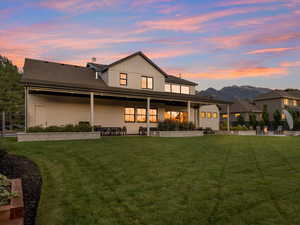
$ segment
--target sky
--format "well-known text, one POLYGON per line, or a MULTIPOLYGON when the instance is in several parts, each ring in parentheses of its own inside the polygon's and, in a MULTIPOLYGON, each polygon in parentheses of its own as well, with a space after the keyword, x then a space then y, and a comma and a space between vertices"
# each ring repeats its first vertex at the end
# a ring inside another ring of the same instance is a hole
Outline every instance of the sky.
POLYGON ((90 61, 92 57, 96 57, 97 63, 108 64, 137 51, 142 51, 164 70, 170 74, 182 77, 199 83, 198 89, 202 90, 211 87, 219 89, 225 86, 236 85, 249 85, 276 89, 295 88, 300 88, 300 0, 6 0, 0 2, 0 55, 6 56, 22 70, 25 57, 85 66, 90 61))

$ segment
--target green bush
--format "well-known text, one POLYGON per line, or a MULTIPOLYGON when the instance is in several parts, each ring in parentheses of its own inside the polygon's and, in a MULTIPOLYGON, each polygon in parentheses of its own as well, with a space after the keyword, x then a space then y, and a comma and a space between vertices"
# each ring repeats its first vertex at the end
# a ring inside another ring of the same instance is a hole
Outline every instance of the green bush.
POLYGON ((186 130, 186 131, 190 130, 194 130, 195 128, 194 124, 191 122, 180 122, 172 120, 166 120, 162 122, 159 122, 158 125, 158 130, 163 131, 182 131, 186 130))
POLYGON ((92 131, 92 127, 87 123, 80 123, 76 125, 70 124, 63 126, 56 126, 42 127, 38 126, 29 128, 28 131, 32 133, 43 132, 88 132, 92 131))
POLYGON ((17 197, 17 193, 11 191, 11 183, 7 177, 1 174, 0 175, 0 206, 7 205, 11 199, 17 197))
POLYGON ((245 131, 249 130, 249 128, 245 126, 237 125, 239 126, 232 127, 231 130, 234 131, 245 131))

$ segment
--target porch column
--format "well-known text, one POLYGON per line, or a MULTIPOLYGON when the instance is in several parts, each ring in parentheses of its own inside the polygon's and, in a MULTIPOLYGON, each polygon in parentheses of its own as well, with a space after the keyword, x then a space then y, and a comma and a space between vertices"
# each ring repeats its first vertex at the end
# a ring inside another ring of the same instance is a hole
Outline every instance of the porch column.
POLYGON ((147 136, 150 136, 150 97, 148 97, 147 100, 147 136))
POLYGON ((200 128, 201 112, 201 106, 199 103, 198 112, 198 128, 200 128))
POLYGON ((227 131, 230 131, 230 106, 228 103, 227 108, 227 131))
POLYGON ((24 107, 24 115, 25 119, 24 123, 25 133, 27 133, 28 127, 28 87, 25 87, 25 94, 24 98, 25 102, 24 107))
POLYGON ((191 101, 188 101, 187 104, 187 108, 188 118, 188 122, 192 121, 191 120, 191 101))
POLYGON ((94 132, 94 94, 92 91, 90 94, 90 124, 92 128, 92 132, 94 132))

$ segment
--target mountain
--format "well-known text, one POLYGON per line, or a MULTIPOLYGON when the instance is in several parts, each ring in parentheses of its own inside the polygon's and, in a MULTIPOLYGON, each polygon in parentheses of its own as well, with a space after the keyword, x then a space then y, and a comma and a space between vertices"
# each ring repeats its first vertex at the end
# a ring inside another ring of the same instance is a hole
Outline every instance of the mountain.
POLYGON ((272 91, 270 90, 272 89, 249 86, 239 86, 233 85, 235 86, 230 86, 222 88, 221 90, 217 90, 213 88, 209 88, 206 90, 198 92, 197 94, 203 96, 207 96, 222 100, 226 100, 231 101, 238 98, 241 99, 247 99, 251 100, 255 98, 256 96, 272 91))

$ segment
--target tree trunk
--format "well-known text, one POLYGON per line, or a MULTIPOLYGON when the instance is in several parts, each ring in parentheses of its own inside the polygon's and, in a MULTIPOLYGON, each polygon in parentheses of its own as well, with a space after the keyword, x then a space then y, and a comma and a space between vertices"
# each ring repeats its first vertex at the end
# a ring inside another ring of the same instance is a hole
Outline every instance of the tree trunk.
POLYGON ((4 137, 5 133, 5 111, 2 111, 2 137, 4 137))

